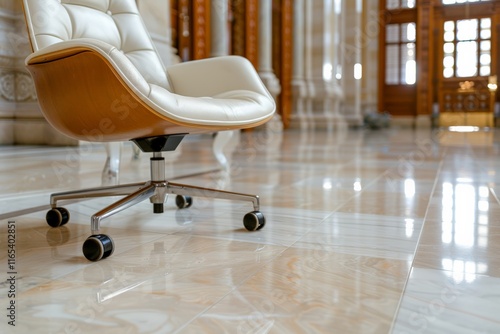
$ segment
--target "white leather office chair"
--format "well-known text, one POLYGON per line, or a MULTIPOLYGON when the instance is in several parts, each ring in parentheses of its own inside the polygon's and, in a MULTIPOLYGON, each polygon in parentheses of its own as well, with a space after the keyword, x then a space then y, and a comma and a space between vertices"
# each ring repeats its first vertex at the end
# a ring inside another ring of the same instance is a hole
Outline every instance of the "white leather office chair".
POLYGON ((192 202, 191 196, 198 196, 249 201, 253 203, 253 210, 244 216, 243 221, 246 230, 258 230, 264 226, 265 218, 259 210, 259 196, 172 183, 165 180, 165 163, 161 152, 175 150, 185 135, 256 127, 270 120, 275 111, 275 103, 251 64, 242 57, 230 56, 183 63, 164 68, 143 23, 134 0, 22 0, 33 53, 26 60, 26 65, 33 78, 42 112, 52 126, 68 136, 80 140, 98 142, 134 141, 143 152, 151 152, 151 179, 146 182, 57 193, 51 195, 50 204, 52 208, 45 217, 49 225, 55 227, 66 224, 70 216, 68 210, 58 206, 58 201, 71 199, 123 195, 122 199, 91 216, 91 235, 83 244, 83 253, 88 260, 95 261, 108 257, 113 253, 114 246, 111 238, 99 232, 101 220, 149 198, 156 213, 161 213, 168 193, 177 195, 176 203, 179 208, 189 207, 192 202))

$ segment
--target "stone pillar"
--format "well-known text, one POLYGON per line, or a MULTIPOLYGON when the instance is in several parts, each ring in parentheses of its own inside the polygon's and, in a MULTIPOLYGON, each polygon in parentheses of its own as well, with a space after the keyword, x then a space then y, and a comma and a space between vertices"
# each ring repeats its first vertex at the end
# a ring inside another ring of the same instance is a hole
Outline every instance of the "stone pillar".
MULTIPOLYGON (((272 61, 272 0, 259 0, 259 37, 258 72, 263 82, 276 102, 277 98, 281 91, 281 85, 273 70, 272 61)), ((276 112, 274 119, 269 122, 267 126, 276 129, 282 129, 281 116, 276 112)))
POLYGON ((324 1, 297 1, 295 17, 298 23, 295 41, 299 41, 295 51, 298 55, 299 62, 295 65, 296 83, 294 87, 300 92, 301 87, 305 86, 305 97, 296 97, 297 113, 294 124, 303 127, 330 128, 340 124, 344 125, 344 121, 340 113, 340 104, 343 94, 339 81, 336 76, 338 58, 337 53, 342 42, 335 39, 338 34, 338 21, 342 13, 335 10, 342 0, 326 0, 324 1))
POLYGON ((228 18, 228 0, 211 0, 211 18, 210 23, 211 29, 211 50, 210 55, 213 57, 228 55, 229 51, 229 43, 228 24, 227 26, 228 18))
POLYGON ((342 70, 343 68, 342 83, 345 98, 342 110, 342 114, 347 122, 351 125, 358 126, 363 124, 363 117, 361 107, 361 101, 362 77, 364 74, 362 60, 362 53, 363 47, 361 43, 363 0, 345 1, 345 20, 344 33, 342 47, 343 59, 342 70))
POLYGON ((325 22, 324 27, 324 45, 325 43, 324 57, 322 62, 323 74, 323 79, 325 82, 325 91, 326 95, 325 104, 325 115, 328 127, 339 126, 345 126, 345 120, 341 114, 341 104, 344 98, 344 93, 340 83, 340 79, 338 75, 338 70, 341 57, 340 46, 342 42, 341 38, 341 25, 343 12, 342 11, 342 0, 330 0, 324 2, 324 18, 325 22))
POLYGON ((137 0, 139 10, 152 39, 158 51, 163 62, 167 66, 180 62, 180 58, 177 54, 177 50, 172 47, 171 10, 171 6, 170 1, 144 0, 137 0))
POLYGON ((291 122, 291 127, 306 129, 310 126, 309 122, 307 118, 305 106, 305 99, 307 95, 307 89, 304 77, 304 49, 305 45, 304 34, 304 0, 294 0, 294 10, 293 14, 294 24, 293 33, 294 37, 293 52, 293 63, 292 86, 293 95, 292 100, 292 108, 293 112, 291 122))
POLYGON ((361 105, 362 115, 378 112, 378 75, 379 63, 378 54, 379 56, 378 38, 381 25, 381 18, 379 12, 379 0, 364 0, 362 30, 361 34, 362 56, 363 69, 362 90, 362 103, 361 105))
POLYGON ((281 89, 279 81, 274 73, 272 65, 272 0, 260 0, 259 3, 259 66, 258 70, 260 75, 271 94, 275 97, 280 93, 281 89))

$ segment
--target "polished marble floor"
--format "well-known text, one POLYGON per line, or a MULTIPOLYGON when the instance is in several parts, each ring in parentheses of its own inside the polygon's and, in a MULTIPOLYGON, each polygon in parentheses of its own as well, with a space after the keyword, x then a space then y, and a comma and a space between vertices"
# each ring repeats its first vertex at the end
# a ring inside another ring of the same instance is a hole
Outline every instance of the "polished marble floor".
MULTIPOLYGON (((98 262, 89 262, 82 256, 81 245, 90 233, 90 216, 115 199, 95 199, 67 204, 72 220, 60 228, 48 228, 44 218, 51 192, 101 185, 105 150, 101 145, 83 144, 79 147, 0 147, 0 288, 0 333, 397 333, 500 333, 500 131, 454 132, 447 129, 414 129, 394 127, 382 130, 350 129, 275 132, 256 131, 242 134, 225 149, 230 168, 224 171, 212 153, 212 136, 188 137, 176 152, 167 154, 167 178, 179 182, 259 194, 267 223, 263 230, 247 233, 241 222, 243 215, 252 209, 250 203, 196 198, 191 208, 178 211, 172 197, 167 200, 165 213, 155 216, 149 202, 142 203, 103 221, 102 231, 112 237, 116 247, 113 256, 98 262), (15 248, 15 262, 7 260, 15 248)), ((123 147, 119 182, 139 182, 149 178, 149 156, 142 154, 134 161, 130 144, 123 147)))

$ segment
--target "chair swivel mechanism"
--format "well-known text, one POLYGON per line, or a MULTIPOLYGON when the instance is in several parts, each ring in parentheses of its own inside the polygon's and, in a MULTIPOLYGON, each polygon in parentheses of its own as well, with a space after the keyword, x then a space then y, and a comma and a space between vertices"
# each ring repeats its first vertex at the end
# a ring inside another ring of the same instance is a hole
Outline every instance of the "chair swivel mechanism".
POLYGON ((65 135, 82 141, 99 142, 133 141, 143 152, 150 152, 150 180, 145 182, 54 193, 50 198, 51 207, 46 216, 47 223, 53 227, 64 225, 70 220, 70 212, 59 205, 59 201, 110 196, 124 196, 91 216, 91 234, 82 245, 83 254, 89 261, 97 261, 108 257, 113 253, 114 245, 111 237, 99 232, 102 220, 145 200, 151 200, 154 213, 162 213, 167 194, 176 194, 176 206, 181 209, 191 206, 194 196, 247 201, 252 202, 253 210, 243 216, 244 227, 252 232, 265 226, 265 217, 259 210, 259 196, 168 182, 165 178, 165 163, 162 152, 175 150, 183 138, 188 135, 257 127, 271 119, 275 111, 275 103, 250 62, 244 58, 236 56, 224 56, 182 63, 167 67, 163 65, 142 20, 134 0, 22 0, 32 51, 25 62, 34 82, 41 111, 50 124, 65 135))

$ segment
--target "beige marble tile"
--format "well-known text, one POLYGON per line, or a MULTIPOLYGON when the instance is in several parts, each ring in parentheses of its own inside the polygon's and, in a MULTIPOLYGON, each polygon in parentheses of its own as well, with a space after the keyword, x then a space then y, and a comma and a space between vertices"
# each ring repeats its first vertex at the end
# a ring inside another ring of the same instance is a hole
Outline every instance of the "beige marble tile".
POLYGON ((466 220, 448 221, 427 221, 423 232, 415 258, 415 266, 419 267, 453 271, 457 271, 457 275, 472 274, 488 275, 496 277, 500 277, 500 228, 495 217, 490 222, 493 224, 488 224, 486 219, 484 224, 480 224, 471 219, 466 216, 466 220))
POLYGON ((275 261, 229 294, 213 307, 189 324, 182 332, 189 333, 229 333, 248 332, 255 333, 266 332, 275 333, 318 333, 347 332, 352 333, 387 332, 390 328, 409 269, 409 262, 351 255, 327 251, 290 248, 275 261))
POLYGON ((393 334, 406 333, 495 333, 500 330, 500 321, 498 317, 500 310, 500 295, 498 287, 500 283, 498 278, 475 274, 456 275, 456 272, 441 270, 414 268, 411 273, 393 330, 393 334))
MULTIPOLYGON (((284 247, 212 239, 187 235, 173 235, 161 237, 148 242, 144 235, 134 235, 134 241, 120 235, 120 231, 112 231, 118 249, 122 250, 105 261, 91 264, 77 260, 62 246, 58 251, 61 259, 72 272, 65 274, 60 270, 55 274, 54 262, 37 271, 39 277, 51 272, 52 280, 42 280, 23 289, 18 289, 17 303, 22 306, 17 311, 23 315, 19 328, 24 332, 42 326, 52 332, 63 332, 69 328, 76 328, 83 333, 98 330, 108 330, 114 333, 125 332, 170 332, 197 316, 258 271, 282 252, 284 247)), ((33 275, 26 269, 19 268, 19 274, 33 275)), ((20 255, 25 263, 25 256, 20 255)))
POLYGON ((361 214, 338 213, 331 215, 294 244, 293 247, 308 248, 320 251, 333 251, 340 253, 363 256, 373 256, 388 259, 394 259, 412 261, 422 229, 422 220, 399 217, 382 216, 361 214))
MULTIPOLYGON (((147 201, 103 221, 100 227, 116 241, 115 253, 109 258, 94 264, 83 259, 81 245, 90 233, 90 216, 117 199, 107 198, 62 204, 71 211, 71 221, 63 227, 51 230, 44 222, 51 192, 100 185, 105 153, 103 145, 87 143, 79 147, 0 146, 0 240, 7 240, 7 221, 16 220, 17 318, 20 332, 53 333, 67 332, 146 333, 294 333, 299 332, 338 333, 498 332, 499 249, 500 179, 500 139, 495 128, 490 136, 449 135, 447 131, 414 130, 394 127, 383 131, 286 131, 280 139, 258 132, 244 133, 228 158, 232 165, 228 173, 222 171, 211 150, 212 136, 187 137, 177 152, 166 154, 168 178, 177 182, 258 194, 267 220, 265 228, 252 234, 243 229, 242 216, 252 209, 250 203, 196 198, 191 208, 177 211, 171 195, 162 214, 156 215, 147 201)), ((143 154, 133 161, 131 144, 123 145, 120 182, 141 182, 149 178, 149 155, 143 154)), ((0 272, 0 308, 5 309, 10 286, 6 269, 0 272)), ((7 243, 0 241, 0 263, 7 263, 7 243)), ((8 321, 0 321, 0 333, 9 332, 8 321)))
MULTIPOLYGON (((6 221, 2 221, 0 236, 1 240, 7 240, 7 235, 12 233, 7 230, 7 221, 15 221, 15 237, 16 271, 19 278, 18 283, 18 292, 35 285, 32 278, 41 282, 62 276, 79 269, 86 267, 89 263, 83 256, 81 249, 84 241, 90 234, 90 225, 85 225, 70 223, 58 228, 50 228, 45 222, 45 211, 36 218, 32 218, 35 214, 31 216, 23 216, 6 221)), ((124 229, 115 229, 103 228, 102 232, 111 235, 115 244, 115 253, 125 252, 138 244, 157 239, 160 235, 143 231, 136 231, 132 234, 124 229)), ((0 262, 7 263, 8 257, 8 244, 3 241, 0 245, 0 262)))

